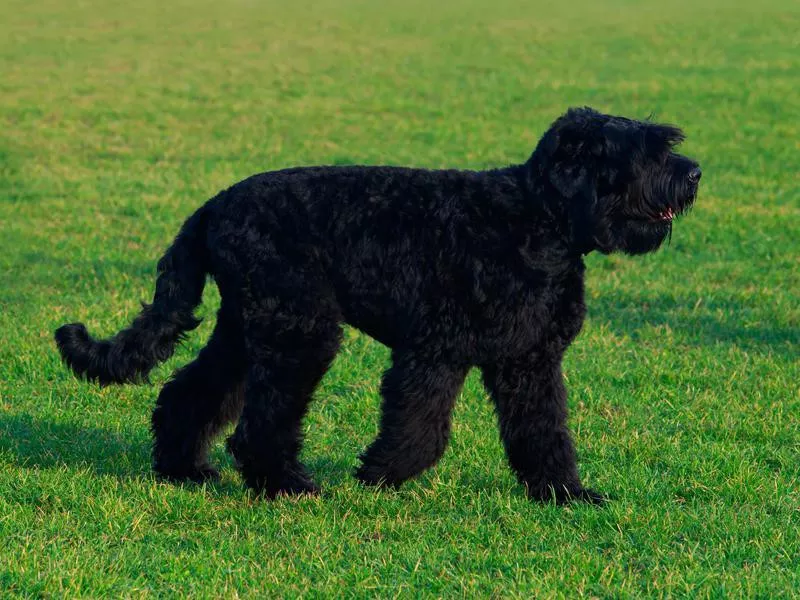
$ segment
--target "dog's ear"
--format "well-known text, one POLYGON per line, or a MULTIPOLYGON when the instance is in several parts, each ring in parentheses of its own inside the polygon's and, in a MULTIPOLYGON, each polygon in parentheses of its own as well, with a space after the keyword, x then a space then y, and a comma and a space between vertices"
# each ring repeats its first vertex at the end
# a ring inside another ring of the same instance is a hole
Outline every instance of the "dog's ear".
POLYGON ((591 245, 594 231, 595 211, 597 200, 597 161, 602 153, 601 141, 596 138, 596 128, 587 127, 586 121, 582 118, 579 122, 569 121, 562 127, 554 127, 543 138, 541 148, 547 155, 545 174, 549 182, 559 195, 566 200, 565 205, 568 212, 572 238, 577 247, 589 249, 591 245))
POLYGON ((597 180, 595 170, 589 166, 574 163, 561 166, 553 171, 551 177, 551 182, 568 201, 568 208, 572 233, 572 238, 577 247, 589 249, 594 235, 595 223, 595 213, 597 202, 597 192, 596 188, 597 180))
POLYGON ((600 144, 597 135, 598 128, 603 121, 604 116, 589 107, 570 109, 554 123, 545 134, 537 147, 536 152, 543 160, 548 179, 555 189, 565 198, 572 199, 578 194, 591 192, 594 183, 591 171, 594 160, 601 152, 600 144))
POLYGON ((593 179, 590 174, 590 171, 587 165, 574 162, 556 162, 552 167, 549 173, 550 182, 563 197, 572 199, 579 195, 589 196, 593 196, 593 179))

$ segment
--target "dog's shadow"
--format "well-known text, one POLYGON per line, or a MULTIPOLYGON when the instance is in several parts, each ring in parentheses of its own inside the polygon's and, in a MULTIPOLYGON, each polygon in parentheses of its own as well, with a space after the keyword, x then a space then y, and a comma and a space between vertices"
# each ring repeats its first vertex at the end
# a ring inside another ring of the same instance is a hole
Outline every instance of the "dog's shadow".
POLYGON ((781 326, 781 317, 767 307, 724 297, 708 301, 662 296, 650 297, 645 294, 634 296, 602 294, 588 303, 589 318, 599 323, 607 325, 613 333, 629 336, 636 341, 644 328, 666 326, 684 341, 694 346, 714 346, 721 344, 760 354, 772 353, 781 356, 797 356, 798 329, 788 326, 781 326))
MULTIPOLYGON (((151 440, 149 431, 145 428, 132 428, 117 431, 71 422, 58 422, 39 416, 2 414, 0 418, 0 455, 14 463, 19 468, 37 470, 55 470, 65 468, 72 470, 86 470, 98 476, 109 476, 124 481, 157 481, 152 471, 150 458, 151 440)), ((213 492, 222 494, 241 493, 241 486, 224 480, 204 483, 213 492)), ((218 464, 225 460, 225 467, 231 462, 219 446, 212 453, 212 459, 218 464)), ((191 488, 197 484, 186 483, 181 485, 191 488)))
POLYGON ((16 463, 22 468, 54 469, 65 467, 90 469, 100 475, 134 477, 145 476, 149 471, 150 441, 145 431, 139 432, 133 429, 116 432, 100 428, 85 426, 70 422, 58 422, 39 416, 2 414, 0 418, 0 454, 11 455, 16 463))
MULTIPOLYGON (((122 480, 156 481, 151 468, 151 434, 145 427, 134 427, 117 431, 71 422, 59 422, 40 416, 0 414, 0 455, 20 468, 42 470, 67 468, 73 470, 87 470, 98 476, 110 476, 122 480)), ((352 474, 354 463, 341 456, 309 456, 308 467, 327 486, 342 485, 352 474)), ((214 493, 241 495, 245 492, 238 478, 225 477, 221 480, 207 482, 203 484, 214 493)), ((233 462, 223 449, 224 434, 218 440, 211 452, 211 460, 216 466, 233 469, 233 462)), ((197 484, 183 483, 186 488, 195 488, 197 484)))

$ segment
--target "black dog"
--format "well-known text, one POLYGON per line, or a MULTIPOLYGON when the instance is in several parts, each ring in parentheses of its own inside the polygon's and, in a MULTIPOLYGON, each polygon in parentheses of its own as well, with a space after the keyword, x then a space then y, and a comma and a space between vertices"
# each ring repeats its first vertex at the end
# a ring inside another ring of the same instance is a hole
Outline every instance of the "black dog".
POLYGON ((93 341, 82 324, 64 325, 55 334, 60 353, 75 373, 104 384, 138 381, 173 352, 183 333, 197 326, 192 310, 199 304, 207 273, 216 280, 223 298, 213 336, 195 361, 177 372, 162 390, 152 417, 154 470, 164 478, 199 480, 217 475, 207 461, 208 444, 227 422, 239 421, 227 444, 248 486, 268 496, 317 491, 298 458, 302 441, 301 423, 315 388, 339 349, 342 322, 350 324, 392 348, 392 365, 382 378, 383 411, 379 436, 363 454, 357 476, 363 483, 398 485, 436 463, 447 446, 453 403, 470 367, 479 366, 496 408, 509 463, 532 499, 601 502, 602 496, 581 486, 567 423, 566 394, 561 369, 563 353, 581 329, 585 313, 582 256, 592 251, 638 254, 656 250, 671 232, 673 219, 692 205, 701 173, 695 161, 672 152, 684 135, 675 127, 614 117, 586 108, 570 110, 550 127, 526 164, 486 172, 442 171, 387 167, 327 167, 290 169, 253 176, 220 193, 190 217, 159 264, 155 296, 130 327, 106 341, 93 341))

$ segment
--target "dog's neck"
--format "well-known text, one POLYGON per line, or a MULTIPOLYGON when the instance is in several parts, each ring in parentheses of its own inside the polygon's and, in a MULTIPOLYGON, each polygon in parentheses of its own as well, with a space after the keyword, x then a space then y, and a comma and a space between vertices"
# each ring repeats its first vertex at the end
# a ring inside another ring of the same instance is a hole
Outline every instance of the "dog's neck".
POLYGON ((582 215, 578 208, 579 198, 567 198, 553 185, 536 153, 525 163, 509 168, 505 171, 514 177, 521 192, 522 208, 517 216, 523 223, 532 221, 549 225, 562 238, 566 251, 570 254, 578 257, 586 255, 597 249, 593 236, 593 228, 588 215, 582 215))

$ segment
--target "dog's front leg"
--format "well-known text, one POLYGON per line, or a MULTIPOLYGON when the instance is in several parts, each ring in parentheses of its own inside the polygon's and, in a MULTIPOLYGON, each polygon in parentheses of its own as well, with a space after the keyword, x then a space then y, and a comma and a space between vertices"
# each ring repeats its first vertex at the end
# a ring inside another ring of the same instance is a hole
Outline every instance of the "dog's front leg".
POLYGON ((566 392, 562 375, 560 358, 540 356, 531 361, 506 360, 483 368, 484 382, 495 404, 502 438, 511 467, 531 498, 540 501, 554 500, 560 504, 576 500, 600 503, 604 500, 600 494, 584 488, 579 479, 574 448, 567 425, 566 392))

